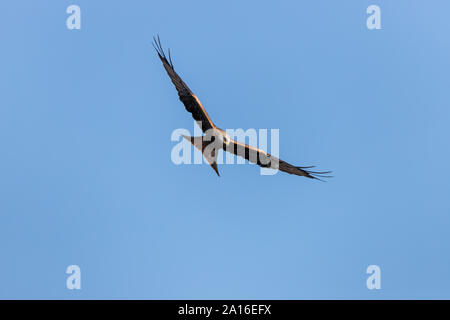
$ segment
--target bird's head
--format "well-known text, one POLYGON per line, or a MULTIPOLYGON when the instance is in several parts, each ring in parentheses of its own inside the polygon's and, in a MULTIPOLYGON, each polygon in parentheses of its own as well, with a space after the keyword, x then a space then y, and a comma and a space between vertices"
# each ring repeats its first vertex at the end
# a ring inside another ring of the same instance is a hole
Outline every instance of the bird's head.
POLYGON ((229 145, 231 141, 231 139, 227 133, 226 132, 223 136, 223 140, 226 145, 229 145))
POLYGON ((220 133, 221 139, 225 145, 229 145, 231 141, 231 139, 227 133, 223 130, 222 129, 218 129, 220 133))

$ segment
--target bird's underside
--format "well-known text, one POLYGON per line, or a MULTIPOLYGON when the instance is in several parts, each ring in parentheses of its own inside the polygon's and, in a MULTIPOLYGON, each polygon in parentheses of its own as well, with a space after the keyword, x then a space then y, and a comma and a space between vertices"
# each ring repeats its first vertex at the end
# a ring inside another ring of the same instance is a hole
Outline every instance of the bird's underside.
POLYGON ((195 147, 201 151, 204 157, 217 174, 219 175, 216 159, 220 149, 244 158, 250 162, 265 168, 270 168, 300 176, 304 176, 313 179, 328 178, 327 174, 331 171, 323 172, 309 171, 314 166, 305 167, 295 166, 273 156, 262 150, 237 141, 229 137, 225 131, 214 125, 200 101, 179 76, 174 69, 169 50, 168 58, 163 51, 159 37, 156 37, 153 44, 163 65, 178 93, 179 98, 184 105, 186 109, 192 116, 204 133, 206 135, 199 137, 194 137, 182 136, 192 143, 195 147))

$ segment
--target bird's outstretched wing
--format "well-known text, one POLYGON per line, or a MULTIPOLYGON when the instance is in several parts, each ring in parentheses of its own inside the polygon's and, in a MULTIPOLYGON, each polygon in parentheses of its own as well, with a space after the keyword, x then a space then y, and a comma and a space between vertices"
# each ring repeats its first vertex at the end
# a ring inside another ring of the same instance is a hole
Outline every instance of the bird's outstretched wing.
POLYGON ((265 168, 270 168, 277 169, 281 171, 300 176, 304 176, 309 178, 324 181, 320 178, 331 178, 327 174, 331 173, 331 171, 323 172, 319 172, 307 170, 308 169, 313 168, 313 166, 305 167, 295 166, 273 156, 262 150, 234 140, 230 138, 230 143, 227 145, 224 144, 224 150, 244 158, 250 162, 258 165, 265 168))
POLYGON ((199 100, 193 93, 176 72, 175 72, 172 61, 171 62, 170 49, 168 52, 169 54, 167 59, 160 42, 159 35, 154 41, 153 45, 157 52, 160 59, 161 59, 162 63, 177 91, 180 99, 183 103, 187 111, 191 113, 193 118, 197 121, 203 132, 210 129, 215 128, 215 126, 199 100))

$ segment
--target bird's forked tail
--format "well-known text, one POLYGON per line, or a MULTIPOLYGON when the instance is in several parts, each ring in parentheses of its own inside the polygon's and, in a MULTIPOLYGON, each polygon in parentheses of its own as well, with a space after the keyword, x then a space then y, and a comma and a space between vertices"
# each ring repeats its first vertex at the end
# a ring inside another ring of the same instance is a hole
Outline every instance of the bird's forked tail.
POLYGON ((194 137, 182 135, 185 139, 191 142, 203 155, 206 160, 209 164, 214 170, 219 177, 220 175, 218 169, 216 159, 217 161, 217 156, 218 152, 219 151, 214 148, 210 148, 207 146, 211 144, 211 141, 206 141, 203 136, 194 137))

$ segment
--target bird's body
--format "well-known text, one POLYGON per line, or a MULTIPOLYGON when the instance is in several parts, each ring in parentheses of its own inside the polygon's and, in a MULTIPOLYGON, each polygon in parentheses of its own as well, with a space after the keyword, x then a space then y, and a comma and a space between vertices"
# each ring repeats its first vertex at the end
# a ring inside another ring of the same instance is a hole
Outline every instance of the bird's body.
POLYGON ((154 46, 162 63, 177 91, 180 99, 185 106, 186 110, 191 113, 193 117, 205 135, 200 137, 194 137, 182 136, 192 143, 196 148, 200 150, 205 158, 219 176, 216 159, 220 149, 244 158, 250 162, 265 168, 270 168, 296 175, 316 179, 323 178, 328 172, 317 172, 306 170, 313 167, 301 167, 292 165, 262 150, 237 141, 228 136, 224 130, 217 127, 212 121, 200 101, 179 76, 174 69, 169 50, 169 57, 166 58, 158 36, 154 41, 154 46))

